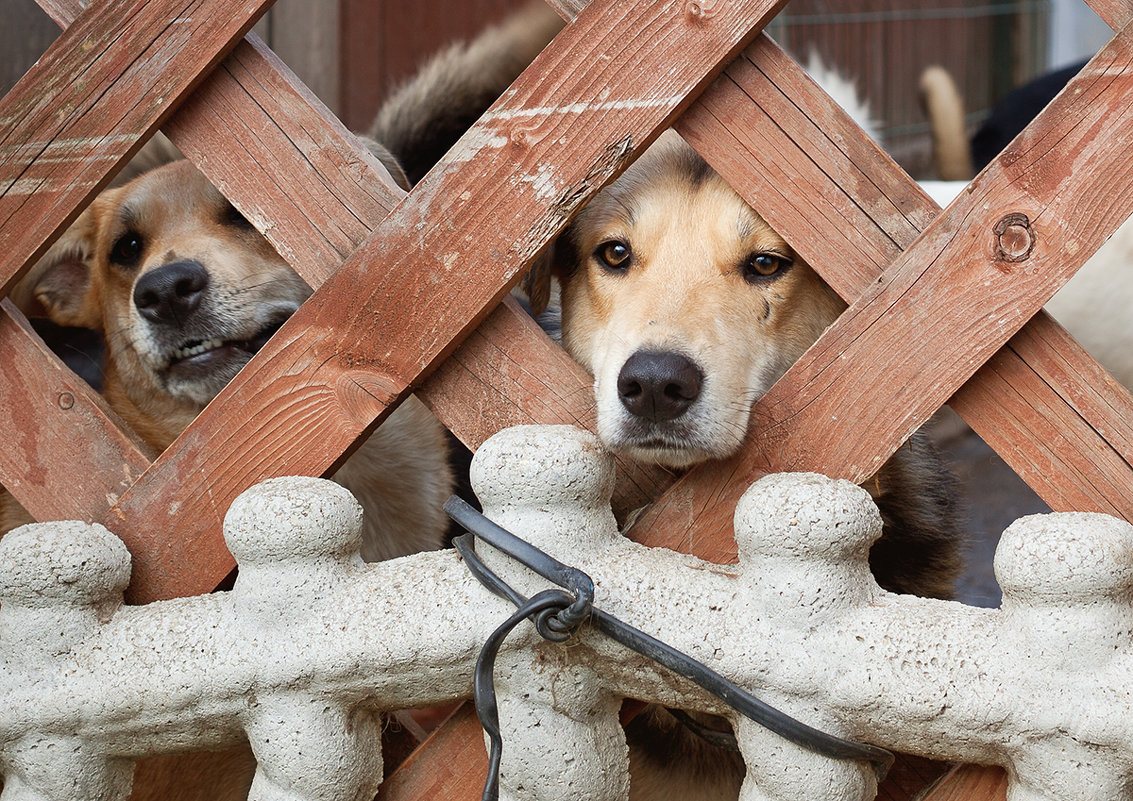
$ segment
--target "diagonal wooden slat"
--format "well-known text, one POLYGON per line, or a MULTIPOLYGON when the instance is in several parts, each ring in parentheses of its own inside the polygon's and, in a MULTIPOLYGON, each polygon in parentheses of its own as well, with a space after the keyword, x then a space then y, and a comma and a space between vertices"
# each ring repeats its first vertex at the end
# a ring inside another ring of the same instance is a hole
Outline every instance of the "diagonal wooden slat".
POLYGON ((1133 8, 1127 0, 1086 0, 1087 5, 1108 25, 1116 31, 1120 30, 1133 20, 1133 8))
POLYGON ((862 481, 1020 327, 1133 210, 1128 184, 1133 172, 1118 145, 1129 124, 1129 93, 1133 85, 1128 32, 1122 32, 1099 54, 1059 99, 1032 124, 1034 148, 994 162, 981 176, 971 192, 955 201, 754 409, 756 441, 741 457, 700 469, 676 485, 638 521, 642 531, 664 530, 667 542, 681 541, 688 508, 705 509, 696 534, 730 532, 730 515, 705 506, 727 509, 739 486, 764 471, 820 468, 825 473, 862 481), (998 253, 994 224, 1010 213, 1025 213, 1033 229, 1033 250, 1024 261, 1011 262, 998 253), (1087 219, 1075 213, 1076 207, 1099 197, 1112 198, 1087 219), (818 454, 802 432, 823 430, 824 446, 818 454), (856 363, 876 366, 855 381, 846 374, 856 363), (865 449, 854 429, 868 424, 871 436, 865 449), (1073 173, 1048 169, 1061 163, 1077 165, 1073 173), (956 354, 948 344, 959 339, 967 346, 956 354), (948 337, 931 337, 933 330, 948 331, 948 337))
POLYGON ((121 428, 122 424, 106 403, 56 357, 29 327, 7 298, 0 301, 0 348, 20 340, 29 346, 5 352, 3 378, 0 382, 0 430, 12 433, 0 450, 0 469, 8 478, 5 485, 37 519, 92 518, 102 512, 150 466, 151 456, 146 445, 121 428), (88 432, 97 428, 98 436, 74 440, 60 433, 70 428, 88 432))
POLYGON ((270 0, 160 0, 143 4, 123 0, 108 0, 86 9, 0 102, 0 250, 7 259, 0 268, 0 292, 6 292, 14 280, 46 249, 45 239, 53 239, 160 123, 170 110, 254 23, 270 0), (176 59, 179 69, 167 68, 176 59))
POLYGON ((153 598, 145 575, 181 568, 163 587, 175 595, 204 589, 182 577, 195 574, 204 539, 219 540, 219 515, 241 488, 291 468, 286 452, 303 452, 307 465, 325 471, 495 306, 522 269, 561 227, 574 209, 613 175, 669 121, 778 8, 777 2, 719 7, 713 15, 683 3, 636 4, 603 2, 589 7, 556 40, 463 142, 376 230, 367 243, 310 299, 184 434, 123 497, 107 519, 129 546, 149 521, 179 510, 181 539, 150 560, 143 553, 135 563, 135 598, 153 598), (163 474, 173 490, 155 499, 150 474, 163 474), (487 196, 477 190, 486 179, 509 190, 487 196), (683 58, 675 64, 670 51, 679 39, 683 58), (644 85, 616 86, 635 74, 644 85), (594 103, 575 102, 588 95, 602 98, 594 103))
MULTIPOLYGON (((158 123, 174 102, 193 88, 199 71, 208 69, 254 21, 267 2, 165 2, 146 4, 106 2, 82 14, 0 103, 0 239, 6 257, 0 265, 0 296, 47 246, 56 231, 61 230, 158 123), (186 71, 162 70, 175 53, 185 61, 186 71)), ((7 483, 30 511, 42 520, 61 516, 93 520, 149 463, 145 450, 131 435, 120 433, 118 420, 108 414, 104 403, 49 355, 9 303, 0 308, 0 350, 6 380, 0 396, 6 410, 3 472, 7 483), (91 446, 72 450, 65 458, 42 458, 52 440, 66 444, 92 439, 91 446), (25 394, 34 386, 37 398, 67 396, 66 409, 29 402, 25 394), (31 409, 44 409, 42 422, 32 425, 26 413, 31 409), (74 475, 84 476, 72 493, 60 494, 58 486, 75 486, 74 475)))
MULTIPOLYGON (((798 112, 801 105, 817 117, 824 102, 807 81, 795 82, 789 98, 776 85, 787 86, 788 58, 765 38, 751 48, 676 126, 688 138, 849 301, 865 290, 937 212, 937 207, 890 162, 888 172, 907 188, 902 196, 877 169, 868 171, 870 184, 880 191, 880 212, 856 202, 837 185, 856 186, 867 180, 857 166, 877 157, 861 134, 847 135, 836 115, 819 123, 798 112), (845 154, 821 136, 857 143, 845 154), (809 154, 803 153, 795 142, 808 142, 809 154), (784 192, 793 181, 802 191, 784 192), (889 211, 896 205, 906 210, 898 216, 889 211), (760 98, 743 104, 743 96, 760 98)), ((1045 313, 1038 314, 997 358, 1000 385, 994 390, 979 389, 985 375, 979 374, 950 401, 1052 506, 1133 515, 1129 489, 1129 464, 1133 459, 1133 400, 1045 313), (1031 438, 1027 447, 1006 441, 1000 434, 1035 416, 1034 404, 1051 424, 1077 429, 1077 438, 1090 453, 1099 455, 1091 473, 1069 470, 1070 478, 1051 467, 1074 459, 1052 439, 1031 438), (1046 382, 1036 382, 1029 363, 1064 366, 1046 382), (1097 430, 1092 422, 1107 417, 1097 430)))

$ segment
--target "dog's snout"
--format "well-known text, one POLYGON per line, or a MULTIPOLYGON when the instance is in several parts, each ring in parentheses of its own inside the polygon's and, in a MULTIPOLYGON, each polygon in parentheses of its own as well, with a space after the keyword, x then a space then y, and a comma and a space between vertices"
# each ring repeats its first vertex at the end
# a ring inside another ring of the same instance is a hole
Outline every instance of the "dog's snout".
POLYGON ((164 265, 143 275, 134 288, 134 304, 143 317, 154 323, 169 323, 184 320, 199 307, 209 283, 209 273, 198 261, 182 261, 164 265))
POLYGON ((684 413, 700 395, 703 373, 693 361, 677 353, 667 352, 637 351, 625 362, 619 374, 617 386, 620 399, 625 408, 635 416, 659 422, 675 419, 684 413))

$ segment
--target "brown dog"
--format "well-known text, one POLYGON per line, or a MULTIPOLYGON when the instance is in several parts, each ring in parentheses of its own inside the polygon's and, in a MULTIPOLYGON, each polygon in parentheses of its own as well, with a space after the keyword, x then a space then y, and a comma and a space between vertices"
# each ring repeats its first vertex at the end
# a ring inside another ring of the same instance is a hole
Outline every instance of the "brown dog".
MULTIPOLYGON (((599 436, 610 449, 678 469, 734 454, 745 440, 751 407, 839 315, 845 304, 764 220, 673 132, 666 132, 619 178, 603 190, 581 211, 554 247, 550 266, 561 282, 563 344, 567 351, 593 374, 599 436)), ((874 571, 882 585, 896 591, 947 598, 958 568, 959 536, 951 505, 947 475, 929 444, 918 437, 902 448, 869 484, 887 520, 886 532, 874 552, 874 571)))
MULTIPOLYGON (((110 405, 156 452, 165 449, 310 294, 310 289, 262 237, 190 162, 177 161, 147 172, 118 188, 103 192, 65 233, 38 272, 31 294, 55 323, 92 329, 102 334, 105 347, 103 391, 110 405)), ((408 399, 341 468, 334 478, 352 491, 366 509, 362 556, 372 561, 441 546, 448 523, 440 508, 452 487, 443 429, 417 399, 408 399)))
MULTIPOLYGON (((561 283, 562 341, 567 351, 593 374, 599 436, 609 449, 678 469, 734 454, 745 440, 752 405, 808 349, 846 305, 767 223, 675 133, 666 131, 625 173, 593 198, 558 239, 542 269, 534 270, 532 298, 545 297, 551 272, 561 283)), ((885 533, 871 552, 871 566, 880 584, 893 591, 948 598, 959 569, 960 536, 950 478, 926 437, 915 436, 867 484, 882 512, 885 533)), ((729 801, 737 797, 744 771, 741 759, 692 735, 659 708, 649 707, 627 727, 631 758, 631 799, 729 801)), ((705 724, 719 729, 723 721, 708 719, 705 724)))

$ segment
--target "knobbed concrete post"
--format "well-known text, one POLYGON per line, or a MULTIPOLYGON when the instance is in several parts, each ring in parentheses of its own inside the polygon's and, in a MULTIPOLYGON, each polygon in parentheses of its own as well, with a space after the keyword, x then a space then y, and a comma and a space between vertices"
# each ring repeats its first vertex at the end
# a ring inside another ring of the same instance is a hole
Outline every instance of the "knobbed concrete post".
MULTIPOLYGON (((841 737, 940 759, 1005 765, 1010 777, 1009 801, 1133 801, 1133 526, 1103 515, 1062 514, 1023 518, 1005 531, 995 563, 1005 600, 1000 611, 884 593, 871 578, 865 559, 881 525, 869 495, 855 485, 810 474, 768 476, 750 487, 735 511, 739 564, 718 566, 670 550, 645 548, 620 536, 608 505, 613 465, 591 435, 564 427, 530 427, 503 431, 479 449, 473 478, 488 517, 594 579, 596 606, 693 657, 802 722, 841 737)), ((150 754, 232 746, 247 737, 259 759, 252 801, 354 801, 371 797, 381 778, 378 712, 467 698, 478 650, 513 608, 478 584, 452 550, 365 565, 357 555, 360 509, 341 486, 315 479, 285 477, 251 488, 233 504, 224 527, 241 572, 233 591, 133 607, 121 605, 130 560, 122 544, 101 526, 58 522, 22 527, 0 541, 0 763, 5 779, 2 801, 119 801, 128 797, 133 759, 150 754)), ((524 620, 504 642, 495 670, 504 742, 501 796, 510 801, 620 800, 628 796, 627 750, 617 717, 621 697, 725 715, 733 722, 748 769, 742 790, 743 801, 870 800, 877 790, 871 766, 817 755, 745 720, 705 691, 585 625, 567 643, 544 642, 524 620)), ((488 545, 479 546, 484 562, 526 596, 550 584, 488 545)))

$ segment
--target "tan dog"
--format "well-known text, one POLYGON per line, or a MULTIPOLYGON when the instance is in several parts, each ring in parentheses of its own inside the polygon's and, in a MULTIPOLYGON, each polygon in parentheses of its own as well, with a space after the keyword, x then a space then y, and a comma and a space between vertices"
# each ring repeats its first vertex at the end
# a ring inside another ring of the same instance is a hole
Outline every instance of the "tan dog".
MULTIPOLYGON (((599 436, 609 449, 679 469, 734 454, 745 440, 752 405, 807 350, 846 305, 767 223, 676 134, 667 131, 619 178, 600 192, 578 215, 551 250, 550 267, 561 283, 562 340, 567 351, 593 374, 599 436)), ((959 569, 960 538, 950 478, 926 438, 917 436, 900 450, 867 485, 883 513, 884 534, 871 553, 871 567, 881 585, 895 591, 948 598, 959 569)), ((658 707, 649 707, 627 727, 631 759, 631 800, 729 801, 737 797, 744 770, 742 760, 693 736, 658 707)), ((535 271, 533 297, 545 297, 548 271, 535 271)), ((722 721, 703 722, 718 729, 722 721)))
MULTIPOLYGON (((38 270, 31 294, 55 323, 100 331, 105 343, 104 393, 111 407, 157 452, 166 448, 310 294, 310 289, 268 243, 188 161, 178 161, 150 171, 120 187, 103 192, 65 233, 38 270)), ((371 561, 439 547, 448 526, 441 507, 452 486, 443 429, 417 399, 408 399, 341 468, 334 478, 354 492, 366 509, 363 556, 371 561)))
MULTIPOLYGON (((561 281, 563 345, 594 376, 599 435, 608 448, 678 469, 734 454, 745 439, 751 407, 839 315, 845 304, 790 247, 674 132, 666 132, 619 178, 603 190, 582 210, 555 245, 551 267, 561 281)), ((946 475, 927 442, 919 440, 903 447, 878 477, 870 482, 889 525, 874 555, 875 575, 889 589, 939 597, 949 596, 958 565, 959 538, 952 513, 946 475)))

